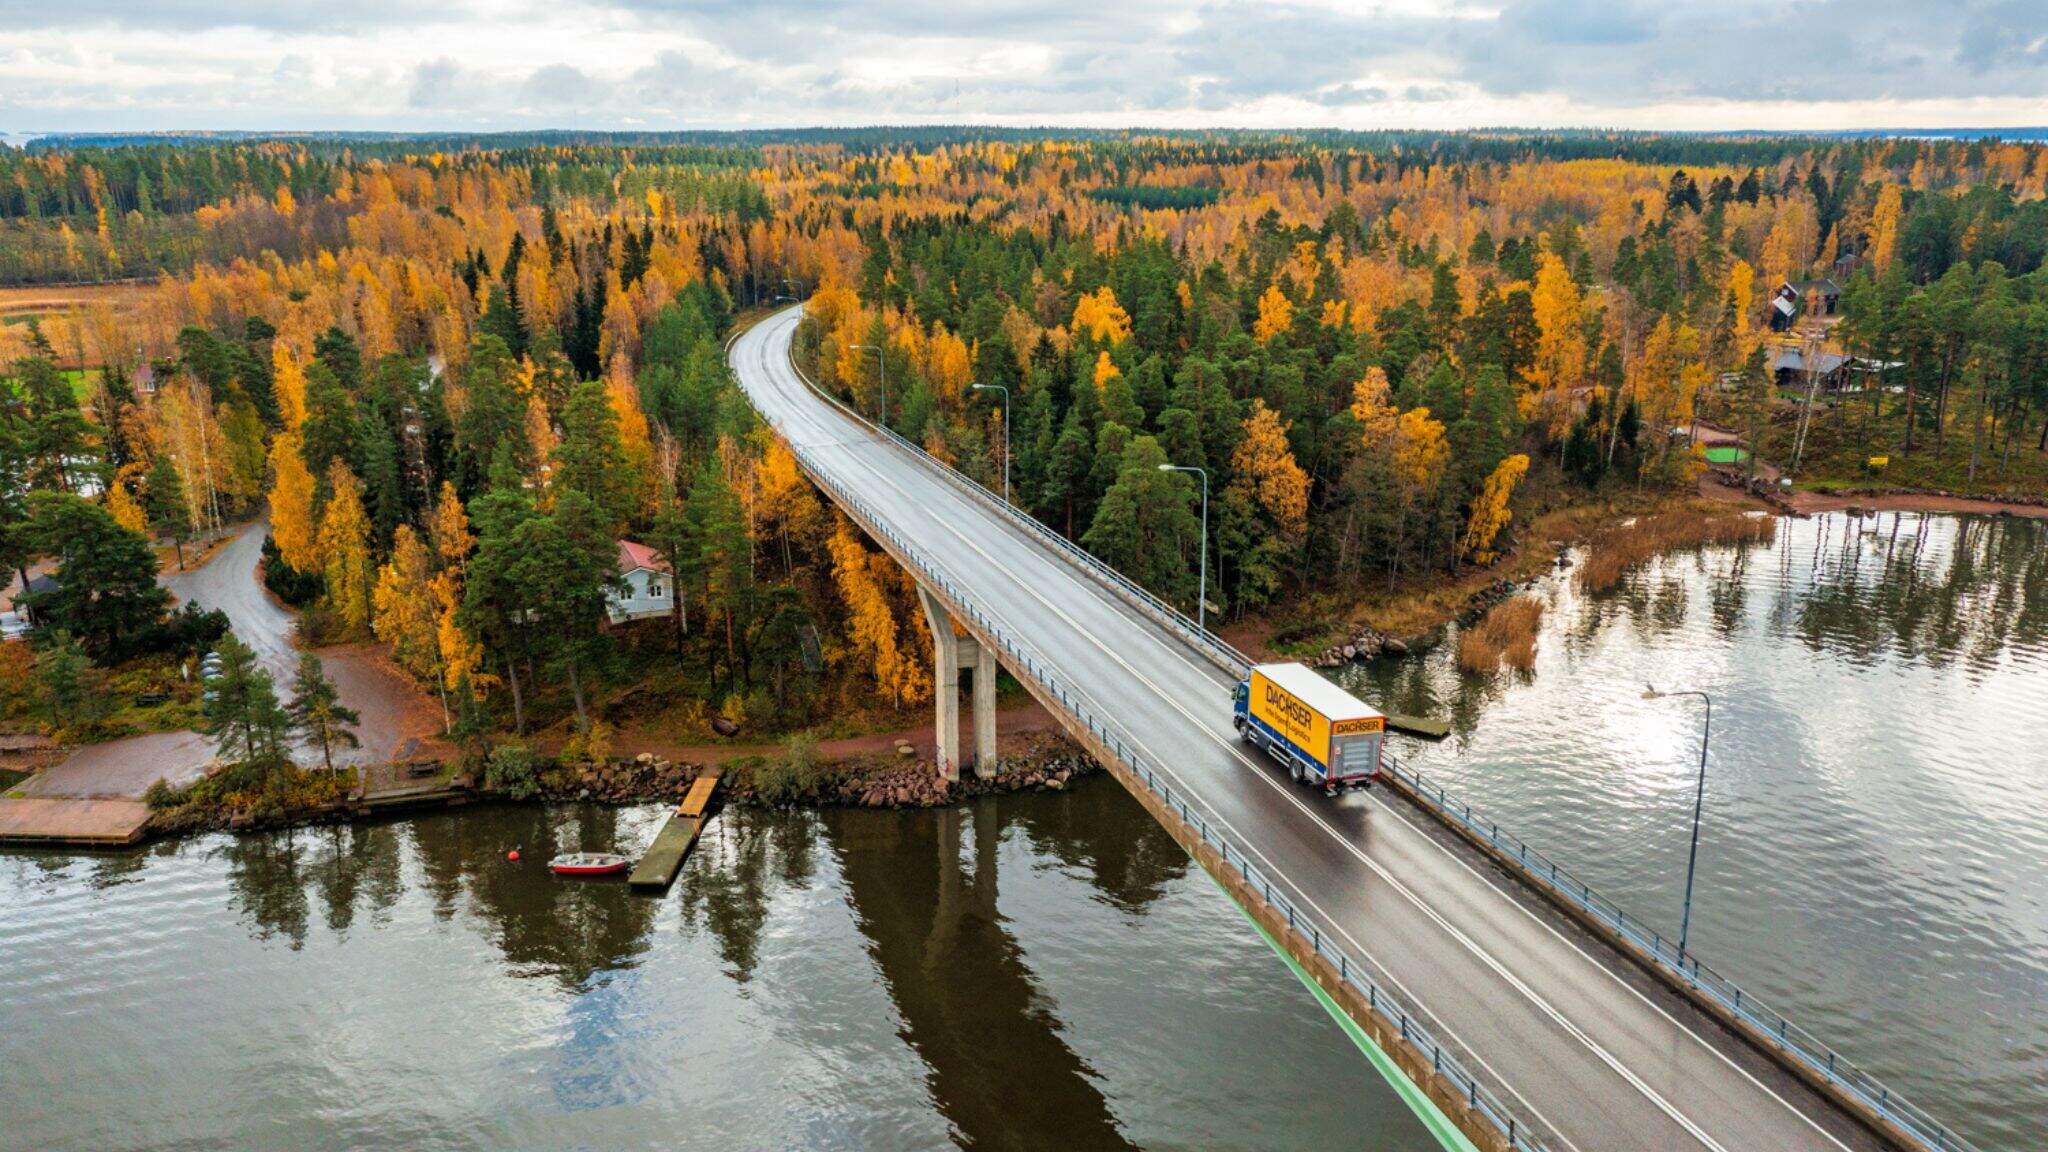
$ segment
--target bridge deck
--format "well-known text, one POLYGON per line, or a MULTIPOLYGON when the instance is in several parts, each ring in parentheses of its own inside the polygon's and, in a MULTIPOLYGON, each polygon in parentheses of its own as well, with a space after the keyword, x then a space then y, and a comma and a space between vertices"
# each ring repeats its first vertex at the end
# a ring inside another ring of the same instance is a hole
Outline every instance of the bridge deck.
POLYGON ((880 438, 810 392, 787 362, 797 311, 773 316, 734 342, 731 360, 754 404, 819 467, 906 539, 1038 667, 1055 669, 1064 690, 1168 776, 1209 822, 1251 849, 1255 864, 1322 933, 1373 967, 1372 978, 1392 989, 1553 1148, 1576 1150, 1833 1150, 1881 1148, 1877 1139, 1685 1002, 1663 991, 1398 800, 1377 791, 1330 800, 1303 790, 1237 740, 1230 722, 1231 675, 1028 531, 958 489, 918 454, 880 438))

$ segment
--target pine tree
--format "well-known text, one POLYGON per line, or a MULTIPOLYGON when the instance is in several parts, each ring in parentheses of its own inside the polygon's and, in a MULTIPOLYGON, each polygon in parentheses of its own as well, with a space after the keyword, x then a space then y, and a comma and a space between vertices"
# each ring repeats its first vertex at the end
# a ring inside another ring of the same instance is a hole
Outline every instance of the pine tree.
POLYGON ((192 535, 192 520, 179 473, 168 456, 158 455, 145 478, 143 508, 151 530, 173 541, 179 568, 184 569, 183 545, 192 535))
POLYGON ((617 416, 603 384, 584 381, 572 390, 564 416, 563 437, 552 453, 555 469, 550 484, 582 492, 600 511, 614 533, 624 527, 633 509, 637 479, 626 459, 617 416))
POLYGON ((333 752, 336 747, 351 749, 361 746, 359 739, 352 729, 360 722, 359 712, 341 704, 338 688, 325 675, 321 660, 310 651, 300 654, 292 686, 293 697, 285 710, 290 729, 320 749, 325 767, 330 772, 334 771, 333 752))
POLYGON ((67 493, 30 492, 31 540, 36 550, 58 557, 54 589, 24 598, 40 629, 68 629, 94 658, 104 663, 117 662, 147 645, 169 602, 169 593, 157 585, 158 560, 145 538, 119 524, 103 506, 67 493))
POLYGON ((222 658, 219 672, 207 683, 204 711, 208 733, 214 737, 219 758, 232 763, 269 767, 284 761, 290 721, 277 698, 272 674, 260 667, 253 651, 231 633, 224 635, 214 651, 222 658))

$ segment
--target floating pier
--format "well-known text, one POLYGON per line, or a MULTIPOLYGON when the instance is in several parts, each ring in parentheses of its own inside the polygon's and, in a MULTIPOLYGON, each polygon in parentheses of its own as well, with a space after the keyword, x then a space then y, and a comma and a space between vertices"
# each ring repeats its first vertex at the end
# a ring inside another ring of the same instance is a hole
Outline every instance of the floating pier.
POLYGON ((1391 713, 1386 713, 1386 721, 1388 728, 1410 735, 1430 739, 1441 739, 1447 737, 1452 729, 1449 721, 1391 713))
POLYGON ((671 885, 708 818, 706 812, 720 779, 719 773, 712 771, 698 777, 692 784, 684 799, 664 824, 630 874, 628 883, 635 888, 665 889, 671 885))

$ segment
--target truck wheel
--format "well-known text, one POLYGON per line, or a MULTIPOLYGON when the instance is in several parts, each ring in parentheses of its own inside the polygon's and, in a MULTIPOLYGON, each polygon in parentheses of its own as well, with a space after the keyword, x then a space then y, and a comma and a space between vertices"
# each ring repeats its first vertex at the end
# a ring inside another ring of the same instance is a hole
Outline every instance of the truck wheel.
POLYGON ((1305 771, 1297 764, 1290 764, 1290 775, 1292 780, 1298 784, 1303 783, 1305 779, 1305 771))

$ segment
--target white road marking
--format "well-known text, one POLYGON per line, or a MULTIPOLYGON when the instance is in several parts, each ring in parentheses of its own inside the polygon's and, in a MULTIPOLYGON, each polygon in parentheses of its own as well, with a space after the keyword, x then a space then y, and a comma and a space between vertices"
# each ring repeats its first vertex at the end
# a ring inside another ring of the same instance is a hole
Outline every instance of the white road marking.
MULTIPOLYGON (((1148 688, 1166 705, 1182 715, 1199 731, 1224 747, 1230 755, 1245 765, 1266 785, 1279 793, 1345 849, 1402 895, 1414 906, 1593 1053, 1705 1146, 1721 1152, 1722 1147, 1625 1065, 1518 977, 1446 919, 1326 820, 1315 810, 1247 757, 1241 749, 1214 731, 1200 718, 1189 712, 1170 694, 1101 641, 1087 628, 1045 597, 1025 579, 943 518, 936 518, 941 529, 951 534, 989 563, 992 569, 1001 571, 1041 605, 1067 623, 1111 660, 1148 688)), ((1712 1053, 1835 1145, 1847 1152, 1847 1147, 1807 1115, 1792 1105, 1690 1029, 1606 967, 1597 962, 1575 943, 1517 901, 1508 896, 1464 861, 1445 850, 1396 812, 1396 817, 1425 843, 1466 870, 1532 922, 1537 924, 1689 1037, 1712 1053)), ((853 449, 878 445, 894 452, 893 447, 885 442, 869 438, 858 442, 830 440, 826 446, 844 448, 853 463, 864 469, 916 507, 921 507, 913 496, 869 461, 862 459, 853 449)), ((1251 844, 1251 839, 1238 830, 1176 772, 1166 765, 1166 761, 1130 732, 1122 722, 1117 723, 1127 737, 1148 754, 1181 785, 1185 793, 1195 800, 1224 826, 1237 834, 1241 842, 1251 844)), ((1334 929, 1363 953, 1363 947, 1297 884, 1254 847, 1253 851, 1334 929)), ((1191 669, 1201 678, 1213 683, 1212 674, 1167 644, 1159 644, 1165 651, 1191 669)), ((796 409, 813 428, 830 433, 811 413, 803 412, 800 404, 796 409)), ((760 359, 762 367, 772 379, 774 375, 764 346, 760 359)), ((1064 561, 1053 566, 1070 580, 1079 584, 1064 561)), ((1400 985, 1376 958, 1372 961, 1395 985, 1400 985)), ((1403 987, 1403 994, 1420 1007, 1420 1002, 1403 987)), ((1459 1040, 1460 1046, 1477 1058, 1477 1052, 1459 1040)), ((1378 805, 1383 811, 1394 810, 1382 799, 1378 805)), ((1556 1127, 1538 1113, 1538 1117, 1555 1131, 1556 1127)))

